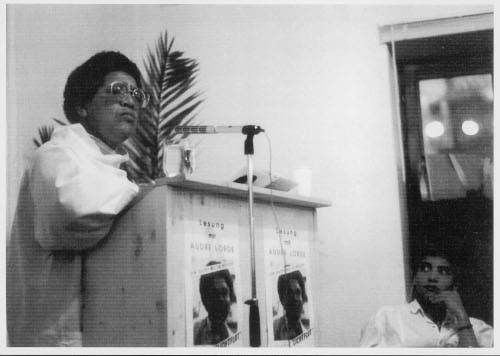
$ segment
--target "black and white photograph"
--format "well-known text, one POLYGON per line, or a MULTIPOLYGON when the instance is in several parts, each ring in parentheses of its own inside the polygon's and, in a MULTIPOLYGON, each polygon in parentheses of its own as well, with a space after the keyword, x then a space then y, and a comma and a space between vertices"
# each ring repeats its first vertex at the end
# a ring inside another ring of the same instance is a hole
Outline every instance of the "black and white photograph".
POLYGON ((0 354, 78 354, 219 353, 220 347, 248 353, 285 353, 322 354, 437 353, 437 347, 457 348, 472 354, 499 353, 495 337, 496 299, 494 225, 494 49, 495 1, 331 0, 304 2, 81 2, 1 2, 4 47, 5 117, 0 130, 4 135, 4 238, 0 240, 0 354))
POLYGON ((300 270, 296 270, 280 275, 277 279, 277 294, 279 303, 273 303, 278 306, 273 309, 273 334, 274 341, 291 340, 293 345, 309 337, 311 333, 309 330, 311 329, 310 321, 304 306, 307 306, 308 298, 305 284, 307 278, 303 276, 300 270))
POLYGON ((193 309, 193 344, 196 346, 206 345, 225 346, 233 343, 238 340, 238 332, 237 305, 236 295, 234 289, 234 283, 235 275, 230 273, 229 268, 223 268, 225 264, 215 261, 211 261, 206 267, 213 266, 217 268, 207 268, 207 272, 199 276, 199 286, 200 302, 196 303, 197 307, 193 309))

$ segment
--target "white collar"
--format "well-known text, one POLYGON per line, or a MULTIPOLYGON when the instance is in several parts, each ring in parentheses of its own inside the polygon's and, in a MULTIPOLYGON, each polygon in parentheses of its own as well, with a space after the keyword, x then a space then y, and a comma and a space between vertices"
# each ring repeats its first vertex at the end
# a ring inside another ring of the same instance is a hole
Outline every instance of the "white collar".
POLYGON ((100 139, 90 134, 88 135, 92 138, 103 154, 107 155, 114 154, 118 154, 122 156, 128 160, 129 158, 128 152, 124 149, 123 145, 118 145, 116 150, 111 149, 109 146, 100 139))
MULTIPOLYGON (((420 312, 420 314, 429 322, 435 324, 425 313, 423 309, 416 299, 415 299, 409 304, 410 310, 414 315, 420 312)), ((447 315, 445 319, 442 323, 441 325, 451 324, 452 325, 456 324, 456 317, 451 315, 447 315)))
POLYGON ((71 124, 57 127, 54 131, 51 138, 50 143, 56 145, 70 146, 72 149, 85 155, 91 155, 95 157, 99 160, 118 168, 123 163, 129 160, 129 156, 123 147, 120 147, 121 152, 117 152, 113 150, 103 142, 88 133, 81 124, 71 124))
POLYGON ((419 312, 423 314, 421 315, 425 315, 425 314, 422 308, 416 299, 415 299, 409 304, 410 308, 410 311, 415 314, 419 312))

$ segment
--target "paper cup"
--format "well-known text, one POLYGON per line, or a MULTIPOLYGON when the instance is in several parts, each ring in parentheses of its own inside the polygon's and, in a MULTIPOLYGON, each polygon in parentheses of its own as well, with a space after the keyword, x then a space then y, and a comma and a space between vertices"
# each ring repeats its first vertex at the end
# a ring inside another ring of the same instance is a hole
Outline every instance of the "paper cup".
POLYGON ((292 174, 293 180, 298 184, 295 188, 295 191, 298 195, 309 196, 311 195, 311 191, 312 185, 311 187, 312 177, 312 169, 305 167, 295 167, 292 174))

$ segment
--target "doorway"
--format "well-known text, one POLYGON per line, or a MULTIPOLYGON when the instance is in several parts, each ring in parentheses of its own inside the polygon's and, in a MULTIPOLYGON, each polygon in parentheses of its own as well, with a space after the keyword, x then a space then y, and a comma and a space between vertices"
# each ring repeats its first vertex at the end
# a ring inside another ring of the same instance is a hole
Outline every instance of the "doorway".
POLYGON ((469 316, 481 319, 493 326, 493 83, 493 29, 397 41, 389 47, 396 64, 405 177, 405 186, 408 226, 408 251, 410 263, 420 249, 430 244, 444 248, 461 268, 460 293, 469 316))

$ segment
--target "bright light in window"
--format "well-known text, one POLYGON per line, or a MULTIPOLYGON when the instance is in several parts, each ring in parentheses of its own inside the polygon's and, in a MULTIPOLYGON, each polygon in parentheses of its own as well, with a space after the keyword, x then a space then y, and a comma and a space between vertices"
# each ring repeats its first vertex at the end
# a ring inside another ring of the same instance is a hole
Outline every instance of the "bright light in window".
POLYGON ((439 121, 433 121, 429 123, 428 123, 425 128, 425 132, 428 137, 435 138, 440 137, 444 132, 444 128, 443 124, 439 121))
POLYGON ((462 125, 462 130, 466 135, 470 135, 471 136, 477 134, 479 130, 479 126, 476 122, 471 120, 466 120, 468 121, 464 121, 462 125))

